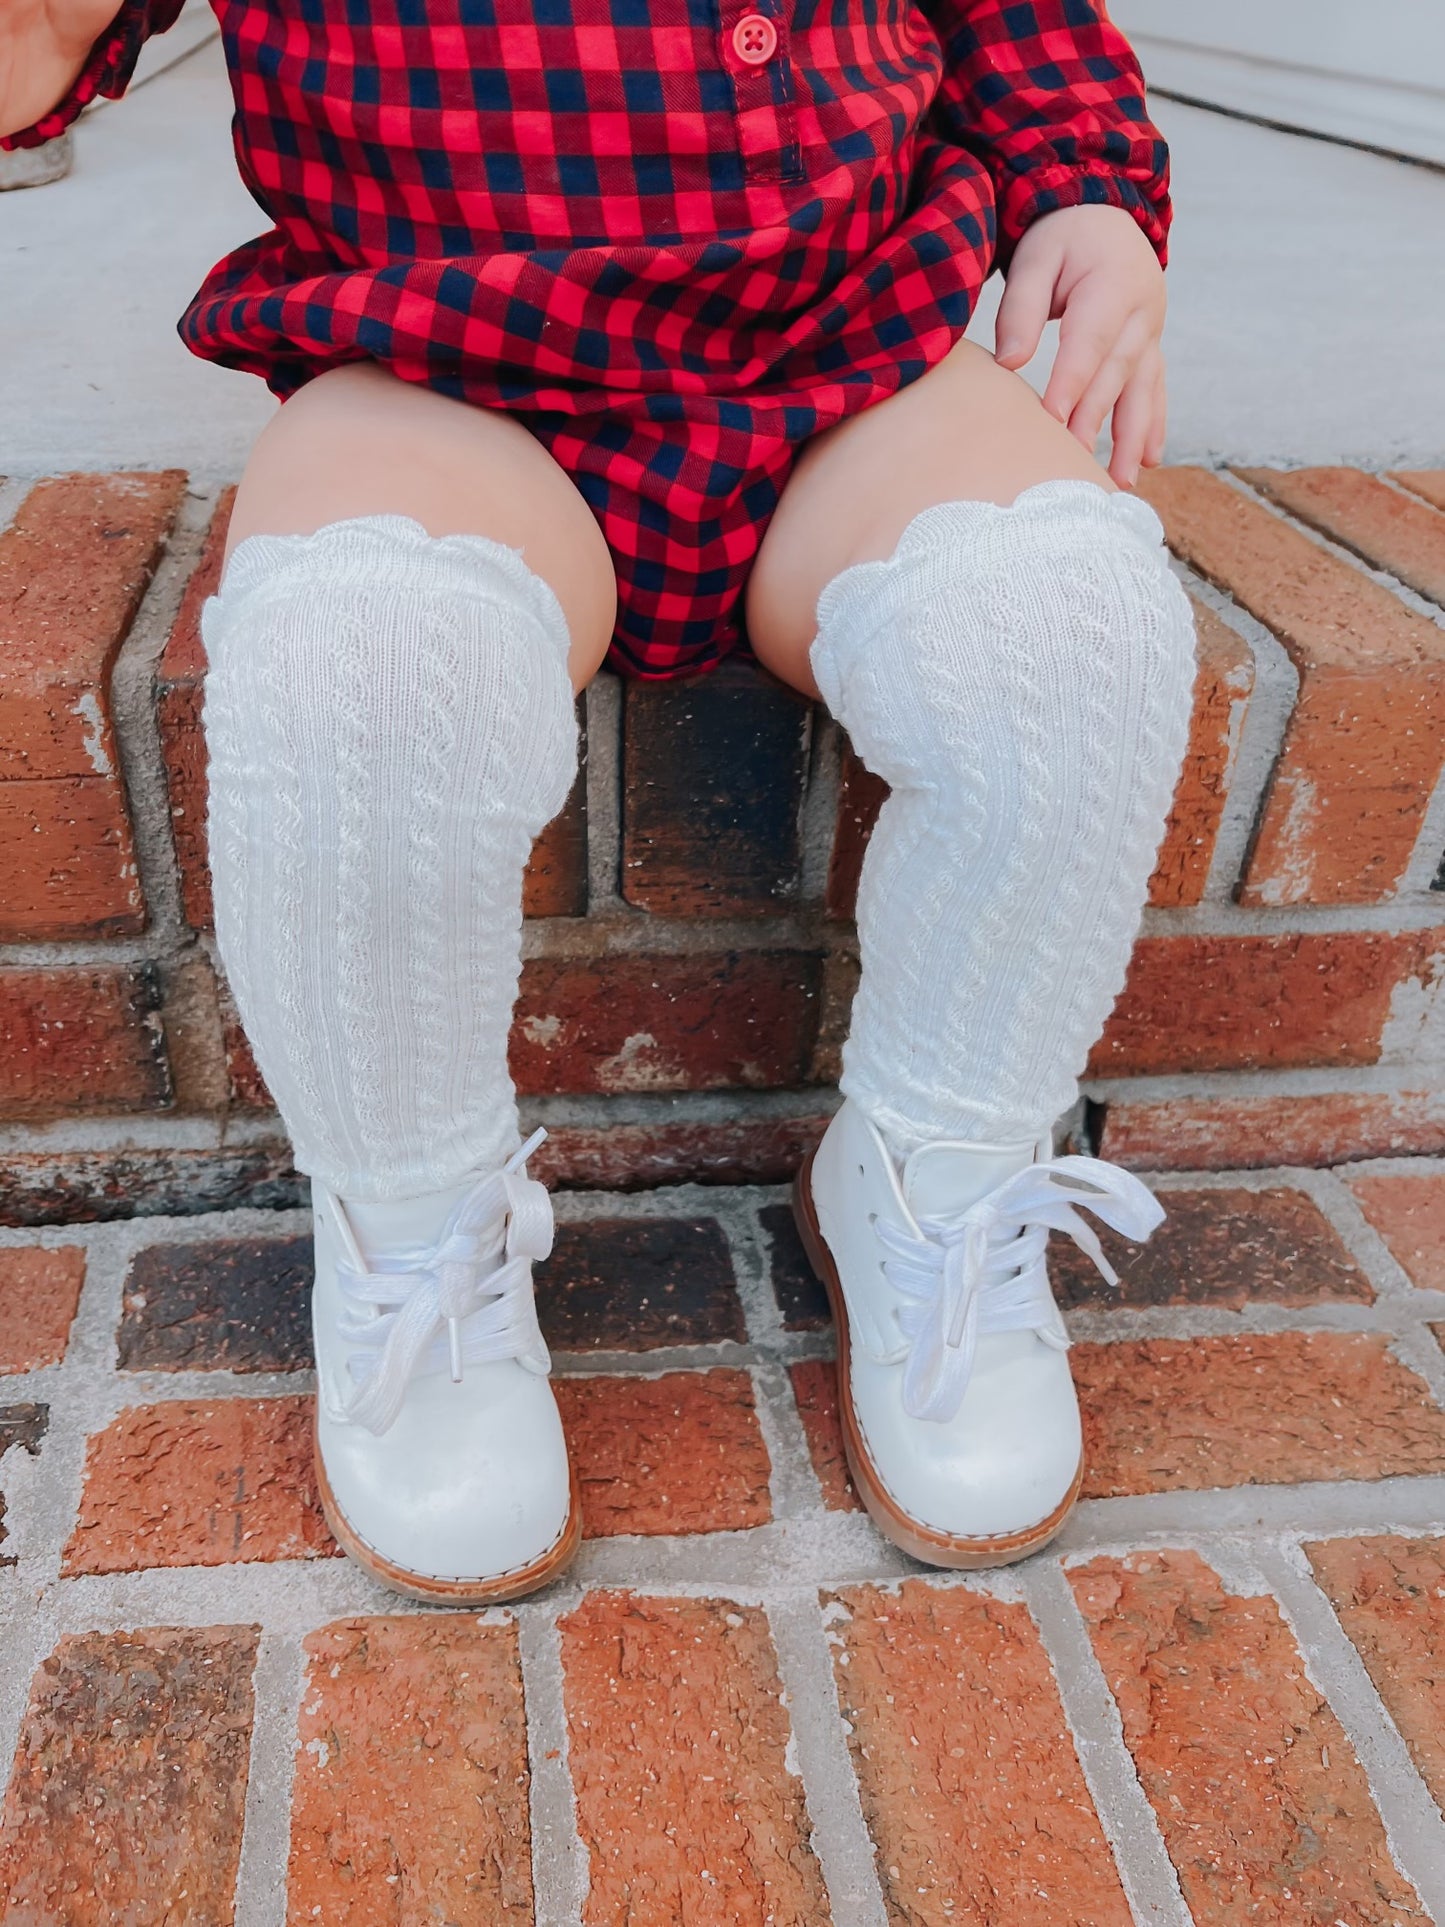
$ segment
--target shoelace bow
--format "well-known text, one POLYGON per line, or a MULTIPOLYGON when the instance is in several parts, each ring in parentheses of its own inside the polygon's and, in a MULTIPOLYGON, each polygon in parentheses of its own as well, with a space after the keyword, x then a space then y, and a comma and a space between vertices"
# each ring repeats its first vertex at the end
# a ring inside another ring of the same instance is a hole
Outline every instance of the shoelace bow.
POLYGON ((905 1412, 916 1418, 947 1420, 957 1415, 971 1376, 978 1339, 984 1334, 1031 1329, 1060 1351, 1069 1346, 1048 1287, 1043 1258, 1050 1228, 1066 1233, 1089 1257, 1112 1286, 1119 1283, 1092 1227, 1077 1214, 1082 1206, 1131 1240, 1145 1239, 1166 1215, 1161 1204, 1137 1178, 1108 1162, 1083 1156, 1065 1156, 1032 1165, 1015 1174, 957 1217, 920 1216, 921 1239, 886 1221, 875 1222, 875 1234, 894 1255, 883 1261, 884 1275, 903 1300, 895 1312, 907 1345, 902 1397, 905 1412), (1066 1178, 1095 1187, 1087 1193, 1070 1187, 1066 1178))
POLYGON ((537 1323, 530 1278, 530 1263, 551 1253, 554 1215, 546 1186, 526 1175, 521 1167, 547 1134, 540 1126, 498 1171, 486 1177, 458 1207, 436 1247, 401 1249, 359 1271, 343 1260, 337 1276, 343 1305, 337 1327, 342 1341, 355 1347, 346 1361, 355 1388, 343 1402, 343 1417, 379 1435, 394 1423, 414 1373, 449 1368, 453 1381, 461 1382, 464 1366, 515 1358, 541 1372, 551 1363, 537 1323))

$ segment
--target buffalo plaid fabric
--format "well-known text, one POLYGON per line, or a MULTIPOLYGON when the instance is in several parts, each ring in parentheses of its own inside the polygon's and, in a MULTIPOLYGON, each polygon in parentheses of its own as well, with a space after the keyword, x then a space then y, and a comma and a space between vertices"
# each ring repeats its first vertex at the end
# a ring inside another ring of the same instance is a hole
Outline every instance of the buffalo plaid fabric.
MULTIPOLYGON (((1104 202, 1130 211, 1163 256, 1169 214, 1166 146, 1147 118, 1136 60, 1097 0, 216 0, 237 107, 236 142, 243 178, 274 226, 213 270, 179 326, 196 354, 262 375, 283 398, 321 370, 365 357, 456 398, 517 413, 575 481, 599 520, 617 564, 621 608, 610 660, 626 673, 659 679, 706 667, 741 645, 745 579, 794 458, 807 438, 890 394, 940 360, 964 331, 982 282, 1034 218, 1071 203, 1104 202)), ((17 141, 49 139, 94 95, 122 91, 144 38, 171 25, 181 0, 126 0, 67 102, 17 141)))

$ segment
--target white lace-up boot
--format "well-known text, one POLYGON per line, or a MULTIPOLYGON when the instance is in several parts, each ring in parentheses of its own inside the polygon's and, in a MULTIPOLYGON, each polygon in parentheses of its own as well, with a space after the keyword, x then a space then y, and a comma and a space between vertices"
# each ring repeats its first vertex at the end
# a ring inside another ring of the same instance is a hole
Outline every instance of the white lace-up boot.
POLYGON ((1083 1469, 1079 1409, 1066 1355, 1069 1340, 1046 1279, 1044 1252, 1050 1227, 1072 1236, 1113 1284, 1118 1280, 1076 1207, 1087 1208, 1129 1238, 1144 1239, 1164 1217, 1159 1203, 1138 1179, 1105 1161, 1079 1156, 1052 1157, 1051 1138, 1001 1145, 939 1140, 917 1148, 898 1169, 877 1130, 855 1103, 845 1101, 797 1178, 793 1203, 804 1245, 830 1296, 838 1337, 839 1400, 848 1466, 871 1517, 887 1538, 930 1565, 963 1568, 1007 1563, 1035 1551, 1060 1529, 1079 1492, 1083 1469))
POLYGON ((547 1189, 522 1169, 545 1132, 539 1128, 499 1170, 426 1198, 349 1207, 318 1183, 313 1189, 316 1247, 313 1323, 317 1363, 317 1473, 327 1522, 343 1549, 377 1579, 415 1599, 477 1605, 517 1597, 542 1585, 570 1560, 580 1539, 581 1515, 533 1299, 530 1265, 551 1250, 553 1221, 547 1189))

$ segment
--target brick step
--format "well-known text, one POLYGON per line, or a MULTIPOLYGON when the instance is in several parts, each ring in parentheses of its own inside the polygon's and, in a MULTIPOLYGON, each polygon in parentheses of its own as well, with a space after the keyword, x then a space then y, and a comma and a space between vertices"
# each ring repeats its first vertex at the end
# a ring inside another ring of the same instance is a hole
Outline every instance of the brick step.
MULTIPOLYGON (((1079 1141, 1140 1168, 1317 1162, 1445 1149, 1445 786, 1444 471, 1378 476, 1347 469, 1223 473, 1183 467, 1146 478, 1198 609, 1201 651, 1191 740, 1126 985, 1088 1063, 1079 1141)), ((174 1209, 186 1168, 209 1204, 287 1196, 285 1146, 215 963, 206 857, 200 606, 218 579, 230 493, 191 492, 181 473, 52 477, 24 489, 0 546, 0 1120, 48 1125, 43 1152, 25 1153, 0 1207, 7 1218, 174 1209), (174 1123, 170 1159, 126 1138, 125 1119, 174 1123)), ((587 761, 565 809, 539 840, 527 879, 527 954, 511 1054, 519 1090, 556 1133, 554 1178, 611 1185, 684 1176, 772 1179, 826 1118, 857 972, 852 913, 863 849, 884 792, 825 714, 743 662, 696 680, 649 686, 602 676, 581 705, 587 761), (634 1101, 633 1136, 609 1145, 594 1099, 634 1101), (736 1097, 731 1120, 668 1101, 736 1097), (719 1154, 704 1127, 730 1131, 719 1154)))
POLYGON ((278 1919, 632 1920, 644 1927, 887 1918, 933 1927, 965 1919, 1044 1927, 1063 1921, 1428 1922, 1445 1901, 1439 1646, 1445 1630, 1445 1159, 1422 1158, 1328 1171, 1164 1175, 1165 1226, 1143 1249, 1106 1232, 1118 1293, 1056 1240, 1050 1263, 1071 1324, 1089 1434, 1089 1494, 1058 1547, 1002 1574, 919 1575, 855 1512, 832 1415, 831 1331, 778 1188, 711 1187, 561 1199, 558 1247, 539 1273, 539 1306, 586 1506, 588 1539, 565 1583, 513 1609, 450 1615, 404 1607, 335 1555, 316 1506, 308 1453, 307 1217, 249 1212, 0 1235, 0 1681, 0 1761, 12 1760, 0 1828, 0 1884, 23 1919, 278 1919))

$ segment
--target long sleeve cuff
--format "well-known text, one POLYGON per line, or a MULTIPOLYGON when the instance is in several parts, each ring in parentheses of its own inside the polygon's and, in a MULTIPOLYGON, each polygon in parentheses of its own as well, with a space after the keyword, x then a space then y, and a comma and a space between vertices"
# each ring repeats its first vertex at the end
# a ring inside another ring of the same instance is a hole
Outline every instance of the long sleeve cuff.
POLYGON ((37 147, 59 136, 96 97, 120 97, 129 83, 142 47, 150 35, 166 31, 180 14, 185 0, 124 0, 119 12, 93 46, 84 68, 62 101, 30 127, 0 139, 0 149, 37 147))

